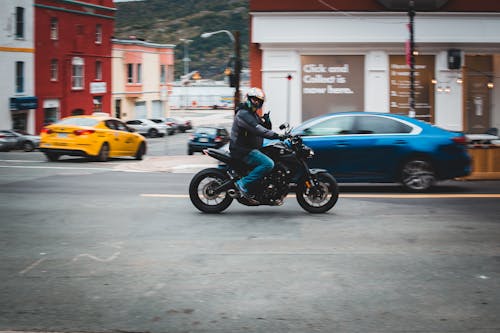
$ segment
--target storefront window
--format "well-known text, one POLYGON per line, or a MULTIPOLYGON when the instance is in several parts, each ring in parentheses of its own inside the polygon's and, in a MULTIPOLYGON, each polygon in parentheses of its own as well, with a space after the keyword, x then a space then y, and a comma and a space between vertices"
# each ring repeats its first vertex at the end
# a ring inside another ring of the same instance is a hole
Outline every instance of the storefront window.
POLYGON ((325 56, 301 56, 302 74, 302 108, 303 112, 302 119, 306 120, 319 115, 332 112, 353 111, 364 111, 364 56, 352 55, 327 55, 325 56))
MULTIPOLYGON (((435 57, 432 55, 420 55, 415 58, 415 81, 414 85, 415 93, 415 118, 432 123, 434 122, 434 87, 432 80, 434 76, 435 66, 435 57)), ((390 112, 398 114, 408 115, 410 111, 410 67, 406 62, 406 57, 403 55, 390 55, 390 112)))
POLYGON ((465 69, 464 92, 466 100, 465 119, 465 131, 469 133, 478 134, 484 134, 489 130, 491 122, 492 97, 491 99, 492 90, 489 86, 492 80, 493 74, 493 60, 491 55, 475 55, 465 57, 465 69))

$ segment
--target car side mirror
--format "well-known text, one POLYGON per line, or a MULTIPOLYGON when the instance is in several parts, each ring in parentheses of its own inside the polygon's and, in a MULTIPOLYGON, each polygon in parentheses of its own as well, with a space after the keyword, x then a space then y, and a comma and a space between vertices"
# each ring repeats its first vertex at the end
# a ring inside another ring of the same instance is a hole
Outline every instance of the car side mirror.
POLYGON ((130 132, 136 132, 136 130, 130 127, 127 127, 127 130, 130 132))

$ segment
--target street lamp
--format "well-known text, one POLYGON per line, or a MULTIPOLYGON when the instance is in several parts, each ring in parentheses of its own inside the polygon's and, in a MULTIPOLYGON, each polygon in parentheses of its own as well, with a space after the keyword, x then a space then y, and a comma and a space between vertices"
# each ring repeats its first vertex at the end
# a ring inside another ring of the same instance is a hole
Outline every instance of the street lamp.
POLYGON ((192 42, 193 42, 193 40, 181 38, 180 41, 184 43, 184 56, 183 60, 184 64, 184 75, 187 75, 189 72, 189 64, 190 60, 188 52, 188 44, 192 42))
POLYGON ((240 32, 238 31, 231 32, 227 30, 221 30, 213 32, 208 32, 201 34, 201 38, 207 38, 213 35, 221 33, 226 33, 234 44, 234 53, 233 55, 235 60, 234 63, 235 92, 234 97, 234 104, 235 112, 240 102, 240 83, 241 63, 241 59, 240 48, 241 50, 240 41, 240 32))

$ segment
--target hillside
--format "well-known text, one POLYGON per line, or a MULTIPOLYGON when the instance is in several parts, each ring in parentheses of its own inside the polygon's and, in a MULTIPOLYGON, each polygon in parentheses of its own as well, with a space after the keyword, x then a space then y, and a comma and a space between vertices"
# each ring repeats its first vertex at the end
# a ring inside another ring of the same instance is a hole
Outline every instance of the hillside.
POLYGON ((225 66, 233 52, 233 44, 227 35, 222 33, 208 38, 200 38, 201 33, 221 30, 240 31, 241 37, 241 53, 244 67, 248 66, 248 33, 249 21, 247 0, 212 0, 208 1, 196 0, 147 0, 134 2, 119 2, 115 4, 117 8, 115 31, 115 38, 127 38, 132 35, 150 42, 173 44, 178 45, 175 49, 175 75, 176 79, 185 72, 182 61, 184 49, 181 38, 194 40, 189 45, 190 71, 199 70, 203 78, 222 79, 225 66))

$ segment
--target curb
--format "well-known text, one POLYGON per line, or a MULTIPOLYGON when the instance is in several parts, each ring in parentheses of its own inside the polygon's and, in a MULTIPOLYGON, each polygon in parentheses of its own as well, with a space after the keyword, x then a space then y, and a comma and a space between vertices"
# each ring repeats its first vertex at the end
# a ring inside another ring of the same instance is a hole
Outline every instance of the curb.
POLYGON ((145 156, 143 160, 140 161, 117 165, 114 169, 119 171, 138 172, 159 172, 182 173, 193 173, 205 168, 213 167, 217 167, 217 161, 205 155, 182 155, 178 156, 145 156))

